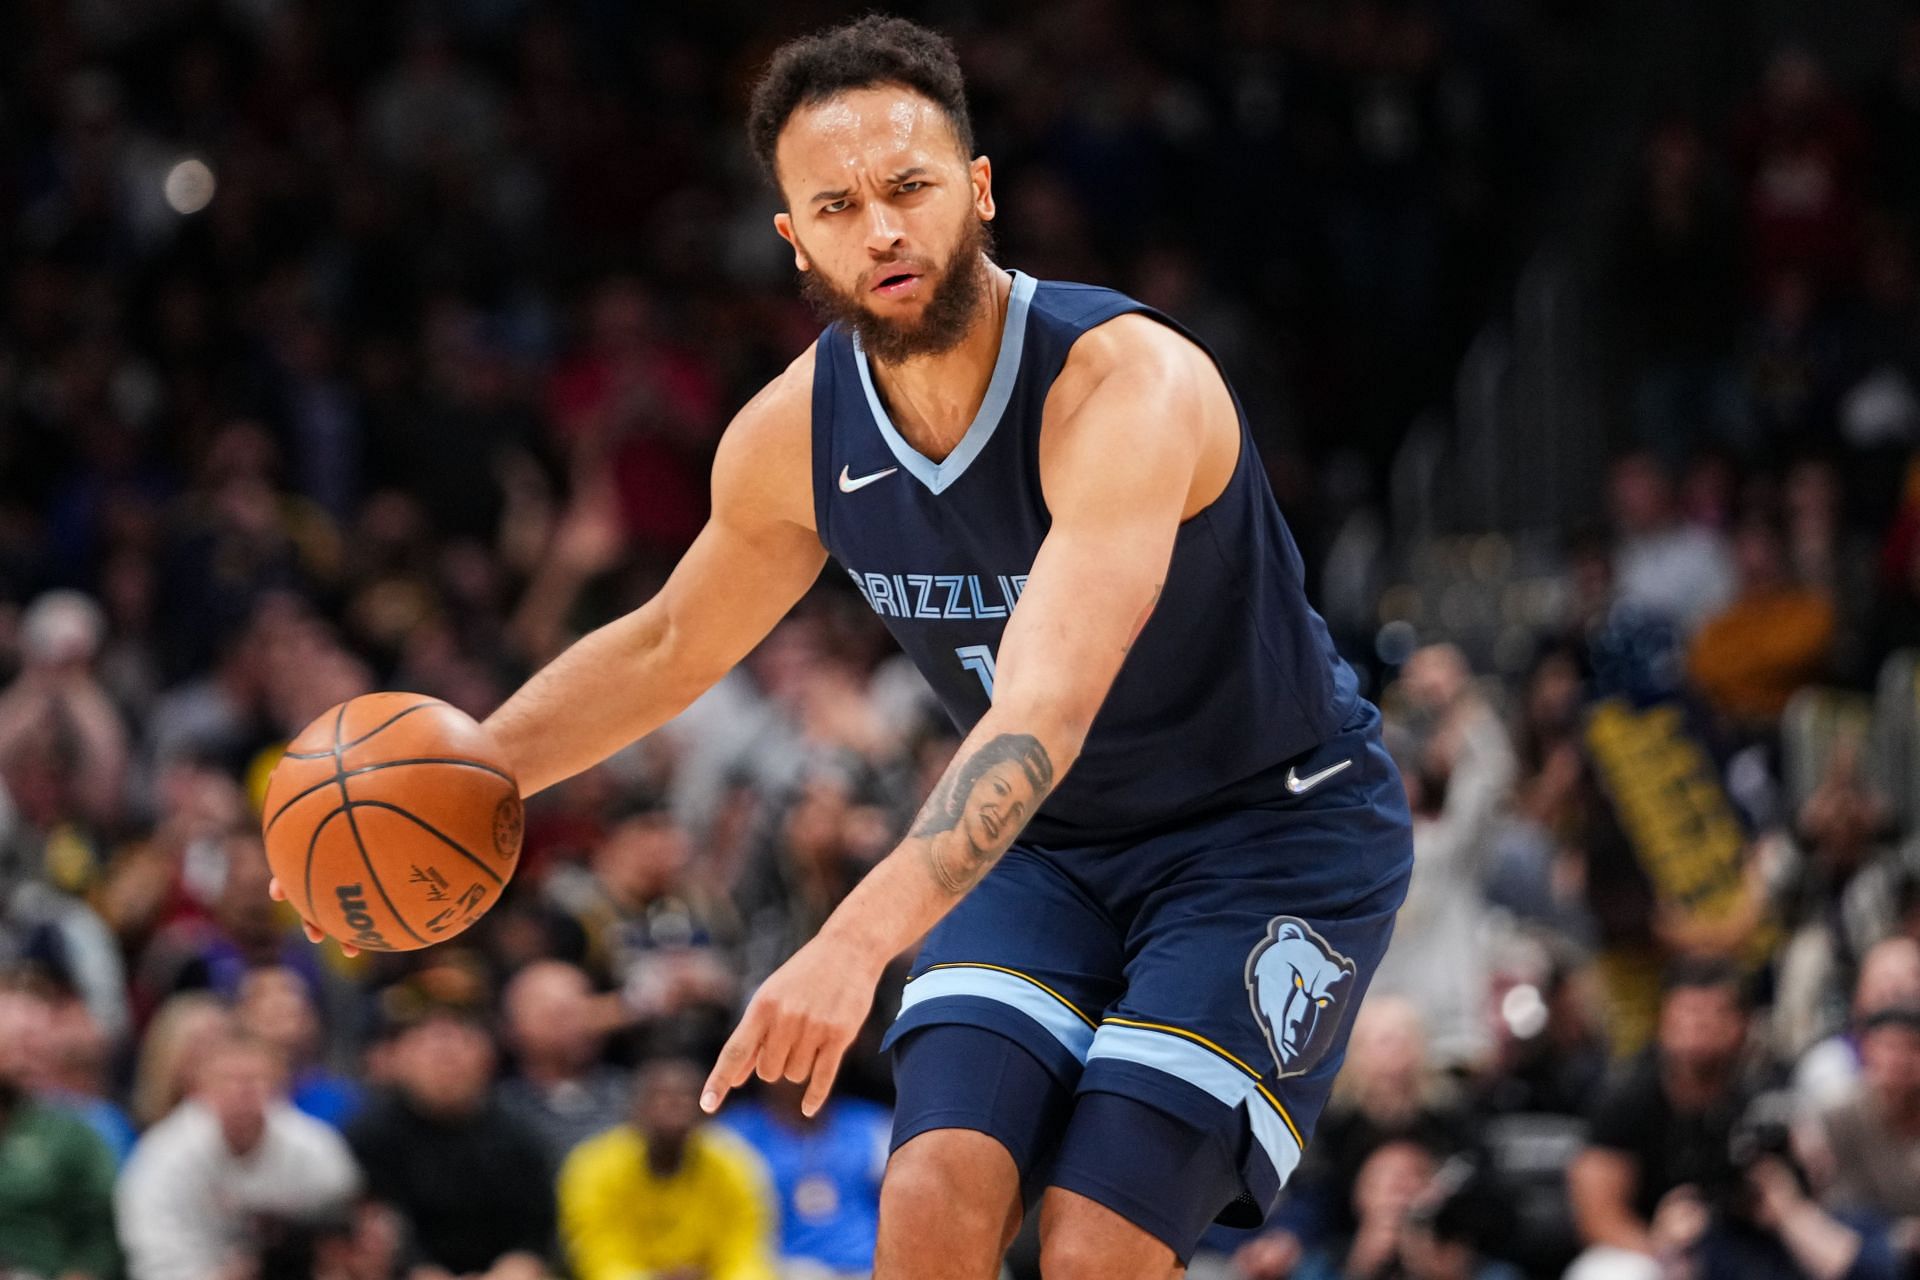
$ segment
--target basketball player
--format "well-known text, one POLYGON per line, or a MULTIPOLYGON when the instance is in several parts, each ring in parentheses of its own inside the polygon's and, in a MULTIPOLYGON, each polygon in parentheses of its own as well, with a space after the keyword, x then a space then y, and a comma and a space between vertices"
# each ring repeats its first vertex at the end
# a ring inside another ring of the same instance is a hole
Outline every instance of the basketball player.
POLYGON ((1206 350, 1173 321, 1105 288, 1034 280, 990 258, 991 162, 975 154, 961 74, 945 40, 904 20, 869 17, 781 47, 752 96, 750 137, 785 201, 774 227, 791 247, 805 292, 832 321, 817 342, 739 412, 718 449, 711 520, 654 600, 576 643, 488 721, 529 794, 589 767, 678 713, 751 651, 835 558, 968 735, 904 840, 754 997, 704 1087, 708 1111, 752 1075, 807 1083, 806 1110, 821 1106, 888 960, 926 937, 889 1042, 900 1092, 875 1265, 878 1280, 990 1280, 1027 1204, 1041 1197, 1042 1268, 1049 1280, 1168 1280, 1214 1220, 1258 1223, 1297 1164, 1343 1055, 1348 1026, 1387 941, 1412 865, 1408 815, 1377 719, 1302 593, 1302 567, 1232 392, 1206 350))

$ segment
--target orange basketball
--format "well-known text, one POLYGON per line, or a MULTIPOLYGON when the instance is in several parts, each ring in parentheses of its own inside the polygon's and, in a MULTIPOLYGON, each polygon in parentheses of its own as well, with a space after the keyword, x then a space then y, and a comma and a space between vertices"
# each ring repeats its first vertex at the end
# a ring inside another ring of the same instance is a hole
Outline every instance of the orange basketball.
POLYGON ((468 715, 441 701, 415 693, 376 693, 355 698, 324 713, 293 739, 269 781, 262 815, 268 859, 292 906, 333 937, 367 950, 412 950, 444 940, 464 930, 496 901, 518 862, 524 817, 518 785, 490 734, 468 715))

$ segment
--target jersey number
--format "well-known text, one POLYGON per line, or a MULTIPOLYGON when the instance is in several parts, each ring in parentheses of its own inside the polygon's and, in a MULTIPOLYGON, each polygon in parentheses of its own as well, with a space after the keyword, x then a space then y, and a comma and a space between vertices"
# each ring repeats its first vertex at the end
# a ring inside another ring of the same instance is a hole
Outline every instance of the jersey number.
POLYGON ((991 703, 993 696, 996 670, 993 649, 987 645, 958 646, 955 651, 963 668, 975 672, 978 676, 991 703))

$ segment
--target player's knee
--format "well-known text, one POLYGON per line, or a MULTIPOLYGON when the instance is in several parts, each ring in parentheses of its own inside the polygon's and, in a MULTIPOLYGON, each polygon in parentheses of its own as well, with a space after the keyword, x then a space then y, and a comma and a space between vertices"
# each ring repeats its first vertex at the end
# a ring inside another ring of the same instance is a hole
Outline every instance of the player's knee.
POLYGON ((883 1232, 899 1232, 937 1248, 943 1242, 960 1247, 981 1241, 1003 1243, 1009 1231, 1009 1205, 1013 1206, 1013 1225, 1017 1228, 1017 1175, 1006 1149, 985 1133, 954 1129, 926 1132, 904 1143, 891 1157, 882 1186, 880 1215, 883 1232), (1005 1195, 992 1194, 995 1187, 1004 1187, 1005 1195))
POLYGON ((1057 1187, 1048 1190, 1041 1219, 1041 1280, 1164 1280, 1177 1269, 1177 1259, 1164 1243, 1108 1207, 1083 1196, 1057 1187))
POLYGON ((1040 1265, 1042 1280, 1165 1280, 1175 1263, 1163 1256, 1142 1257, 1143 1251, 1103 1233, 1071 1224, 1064 1224, 1043 1232, 1040 1265))

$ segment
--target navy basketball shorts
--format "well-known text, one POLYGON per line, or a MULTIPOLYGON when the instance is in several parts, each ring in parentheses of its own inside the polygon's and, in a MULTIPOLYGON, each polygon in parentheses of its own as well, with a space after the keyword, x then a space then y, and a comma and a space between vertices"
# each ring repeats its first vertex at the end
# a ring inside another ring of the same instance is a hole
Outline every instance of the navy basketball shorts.
POLYGON ((1413 865, 1410 824, 1400 777, 1380 741, 1378 713, 1365 702, 1342 732, 1292 763, 1282 796, 1123 843, 1047 850, 1019 843, 926 939, 885 1044, 893 1050, 900 1099, 892 1145, 940 1128, 974 1129, 998 1138, 1014 1156, 1029 1200, 1044 1186, 1062 1186, 1107 1206, 1168 1244, 1183 1263, 1212 1221, 1257 1226, 1300 1161, 1343 1058, 1353 1015, 1386 948, 1413 865))

